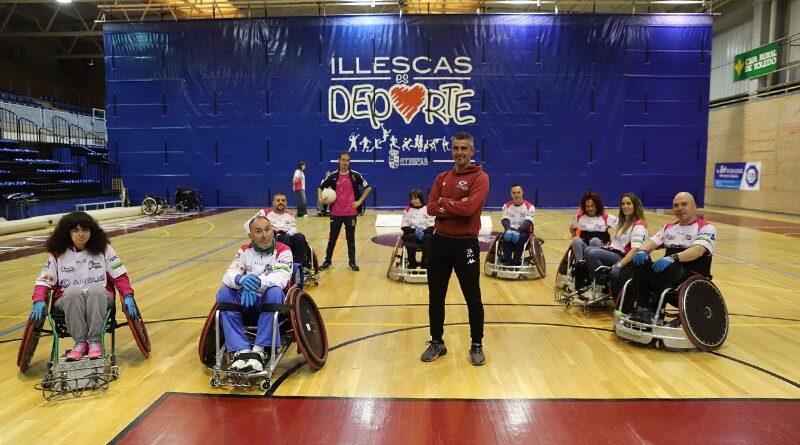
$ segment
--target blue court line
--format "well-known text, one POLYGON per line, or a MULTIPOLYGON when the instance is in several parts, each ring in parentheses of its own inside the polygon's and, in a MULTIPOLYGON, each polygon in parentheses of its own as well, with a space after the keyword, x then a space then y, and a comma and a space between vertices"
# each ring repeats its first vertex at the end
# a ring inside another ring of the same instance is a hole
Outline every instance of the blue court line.
MULTIPOLYGON (((200 254, 194 257, 189 258, 166 268, 151 273, 132 281, 132 284, 138 283, 142 281, 153 277, 191 262, 203 257, 217 252, 237 244, 241 244, 242 240, 237 240, 222 246, 200 254)), ((22 329, 26 326, 26 323, 2 332, 0 332, 0 337, 1 337, 22 329)))
POLYGON ((800 278, 800 275, 796 274, 780 269, 774 267, 761 264, 751 261, 743 259, 725 255, 714 253, 714 256, 722 256, 720 257, 731 259, 733 264, 743 264, 750 265, 764 269, 780 273, 791 277, 800 278))

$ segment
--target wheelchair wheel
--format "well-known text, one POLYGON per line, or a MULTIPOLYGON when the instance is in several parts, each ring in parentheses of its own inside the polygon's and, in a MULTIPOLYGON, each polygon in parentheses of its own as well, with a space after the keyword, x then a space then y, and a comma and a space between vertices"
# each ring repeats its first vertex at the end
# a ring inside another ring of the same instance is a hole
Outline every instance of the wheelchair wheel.
POLYGON ((681 285, 678 291, 679 316, 682 325, 690 341, 699 349, 709 351, 716 349, 723 344, 727 336, 729 324, 727 308, 724 300, 718 288, 707 278, 697 275, 689 278, 681 285))
MULTIPOLYGON (((200 360, 206 366, 210 367, 215 365, 217 351, 216 348, 216 332, 215 315, 219 305, 215 302, 204 324, 199 341, 198 351, 200 360)), ((220 341, 224 343, 224 331, 220 331, 220 341)))
POLYGON ((535 236, 531 236, 531 241, 529 244, 530 253, 533 260, 534 258, 534 265, 542 279, 546 277, 546 264, 542 246, 544 243, 544 241, 535 236))
POLYGON ((136 305, 137 313, 136 317, 131 317, 126 310, 123 310, 127 320, 127 323, 131 330, 132 335, 142 355, 147 359, 149 357, 151 350, 151 345, 144 321, 143 322, 141 311, 136 305))
POLYGON ((17 359, 17 364, 22 373, 26 372, 30 365, 40 338, 43 321, 37 323, 29 319, 24 330, 17 359))
POLYGON ((157 213, 159 207, 157 201, 153 197, 147 196, 143 201, 141 205, 142 211, 147 215, 152 215, 157 213))
POLYGON ((292 308, 290 318, 294 335, 301 353, 306 359, 310 367, 316 370, 322 368, 326 362, 328 351, 328 340, 323 320, 319 311, 311 296, 300 290, 290 295, 289 303, 292 308))
POLYGON ((399 249, 402 249, 402 235, 397 237, 396 243, 391 255, 389 265, 387 270, 386 277, 391 279, 391 273, 397 262, 398 253, 399 249))
POLYGON ((186 206, 182 203, 177 203, 175 207, 175 210, 178 212, 182 212, 186 211, 186 206))

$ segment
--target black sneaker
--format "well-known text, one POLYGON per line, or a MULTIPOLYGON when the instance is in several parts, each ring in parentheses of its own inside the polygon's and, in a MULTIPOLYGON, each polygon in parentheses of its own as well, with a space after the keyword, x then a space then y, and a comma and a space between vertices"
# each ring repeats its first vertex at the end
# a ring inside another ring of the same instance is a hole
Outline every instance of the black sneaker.
POLYGON ((357 265, 355 261, 350 261, 349 263, 349 267, 354 271, 359 271, 360 269, 358 265, 357 265))
POLYGON ((425 362, 431 362, 437 359, 441 356, 446 355, 447 351, 444 342, 436 341, 430 340, 432 341, 425 342, 428 346, 421 356, 421 360, 425 362))
POLYGON ((646 324, 652 324, 653 322, 654 314, 649 308, 645 307, 636 307, 632 316, 630 320, 646 324))
POLYGON ((485 356, 482 349, 482 345, 473 343, 469 351, 471 364, 475 366, 481 366, 485 364, 485 356))
POLYGON ((320 270, 325 270, 331 267, 332 265, 331 261, 326 259, 320 267, 320 270))

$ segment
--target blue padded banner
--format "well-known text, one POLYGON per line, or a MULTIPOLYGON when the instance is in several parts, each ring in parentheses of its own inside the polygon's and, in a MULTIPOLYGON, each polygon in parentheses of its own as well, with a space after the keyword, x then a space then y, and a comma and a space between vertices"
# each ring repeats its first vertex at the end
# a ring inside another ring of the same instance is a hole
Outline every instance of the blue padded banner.
POLYGON ((353 169, 362 172, 374 189, 367 203, 372 207, 404 207, 410 188, 428 189, 436 173, 451 167, 450 138, 457 131, 469 131, 475 138, 476 158, 490 175, 491 186, 488 207, 501 207, 513 183, 522 183, 528 199, 543 207, 576 207, 584 190, 598 190, 610 207, 628 190, 641 195, 647 207, 670 207, 672 196, 679 191, 693 192, 702 206, 705 178, 712 17, 693 15, 615 16, 565 15, 487 15, 481 16, 347 16, 175 22, 111 23, 104 24, 108 130, 112 157, 120 162, 124 180, 136 201, 147 193, 172 194, 179 184, 198 188, 207 205, 264 207, 274 192, 287 192, 293 202, 291 176, 298 162, 305 161, 310 206, 316 201, 315 187, 327 171, 335 169, 338 152, 349 151, 353 169))

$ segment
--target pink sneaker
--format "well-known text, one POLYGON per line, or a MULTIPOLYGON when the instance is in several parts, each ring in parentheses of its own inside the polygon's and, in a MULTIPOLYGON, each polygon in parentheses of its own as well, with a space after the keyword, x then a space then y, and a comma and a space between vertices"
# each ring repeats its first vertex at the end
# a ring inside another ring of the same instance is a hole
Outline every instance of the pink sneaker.
POLYGON ((102 356, 103 351, 102 350, 101 343, 95 342, 93 342, 89 344, 88 353, 88 358, 90 359, 94 359, 101 358, 102 356))
POLYGON ((69 361, 74 361, 81 360, 84 355, 86 355, 89 349, 89 346, 87 342, 83 342, 75 344, 71 351, 66 354, 66 359, 69 361))

